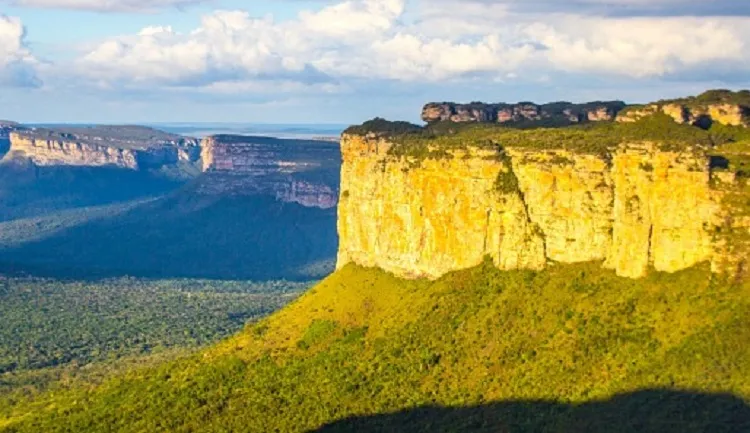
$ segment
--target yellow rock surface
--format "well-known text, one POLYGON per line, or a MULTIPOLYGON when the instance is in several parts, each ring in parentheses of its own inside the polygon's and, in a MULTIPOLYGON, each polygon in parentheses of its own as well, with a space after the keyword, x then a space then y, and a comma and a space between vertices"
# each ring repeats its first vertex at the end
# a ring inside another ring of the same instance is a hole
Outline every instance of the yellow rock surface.
POLYGON ((416 160, 388 155, 390 144, 382 139, 345 135, 342 141, 343 167, 338 226, 340 238, 338 267, 351 263, 379 267, 403 277, 437 277, 451 271, 476 266, 488 255, 500 269, 541 269, 555 262, 569 263, 599 261, 622 276, 639 278, 652 269, 669 272, 681 270, 702 262, 723 260, 712 235, 722 210, 719 197, 711 188, 708 158, 700 153, 663 152, 648 143, 623 145, 610 157, 576 154, 560 150, 540 151, 506 148, 520 190, 515 193, 501 193, 496 186, 497 177, 508 169, 499 154, 500 150, 473 148, 450 151, 452 158, 416 160))

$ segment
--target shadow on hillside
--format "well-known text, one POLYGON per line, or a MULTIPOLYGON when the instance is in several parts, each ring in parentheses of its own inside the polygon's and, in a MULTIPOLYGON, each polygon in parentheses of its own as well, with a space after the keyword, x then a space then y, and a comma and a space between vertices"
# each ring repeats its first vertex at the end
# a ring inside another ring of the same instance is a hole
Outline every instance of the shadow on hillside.
POLYGON ((80 167, 60 166, 38 167, 26 160, 20 159, 0 162, 0 221, 8 221, 20 218, 36 217, 63 210, 125 202, 141 198, 162 195, 179 188, 184 182, 177 181, 143 172, 139 172, 111 167, 80 167))
POLYGON ((0 250, 0 272, 58 278, 93 279, 124 276, 151 278, 191 278, 259 280, 309 280, 321 277, 331 272, 337 248, 336 209, 325 210, 278 202, 272 197, 254 196, 244 197, 199 196, 187 188, 157 200, 144 203, 125 212, 118 212, 52 233, 47 237, 0 250))
POLYGON ((750 432, 750 407, 742 400, 730 394, 712 394, 659 390, 646 390, 617 396, 609 400, 579 405, 569 405, 538 401, 502 402, 473 407, 457 408, 424 407, 392 414, 347 419, 321 428, 318 432, 325 433, 348 432, 368 433, 383 432, 435 432, 540 433, 585 433, 589 432, 616 433, 743 433, 750 432))

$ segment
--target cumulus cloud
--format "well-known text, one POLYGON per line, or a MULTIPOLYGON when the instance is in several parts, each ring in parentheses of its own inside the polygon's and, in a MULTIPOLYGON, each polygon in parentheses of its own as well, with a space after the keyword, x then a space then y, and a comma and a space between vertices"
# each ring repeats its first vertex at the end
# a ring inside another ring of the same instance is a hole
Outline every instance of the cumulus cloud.
MULTIPOLYGON (((718 64, 731 66, 725 70, 750 72, 746 48, 750 40, 750 17, 604 17, 563 13, 546 16, 517 13, 511 0, 433 3, 416 8, 405 0, 344 0, 313 11, 302 11, 295 19, 278 21, 269 16, 257 18, 244 11, 216 11, 204 16, 198 28, 181 34, 167 25, 144 28, 136 34, 104 40, 77 60, 77 70, 89 81, 106 88, 126 88, 156 86, 184 89, 196 88, 218 92, 259 92, 269 89, 303 93, 308 89, 335 93, 355 82, 392 80, 402 82, 436 83, 459 80, 483 80, 548 79, 557 72, 639 78, 696 76, 718 64)), ((648 6, 642 0, 578 0, 577 4, 596 5, 612 4, 648 6)), ((649 0, 652 5, 685 5, 691 0, 649 0)), ((537 0, 538 4, 553 2, 537 0)))
POLYGON ((709 67, 716 63, 735 63, 737 67, 745 68, 749 66, 745 51, 745 43, 750 40, 745 30, 750 20, 681 18, 638 18, 598 20, 571 18, 554 25, 544 24, 533 24, 528 27, 527 34, 545 49, 544 55, 554 68, 569 71, 621 74, 638 78, 653 76, 662 76, 701 66, 709 67))
POLYGON ((400 80, 440 80, 482 71, 507 70, 519 64, 531 50, 524 46, 508 46, 495 34, 473 41, 459 41, 449 35, 437 38, 422 35, 400 22, 405 6, 404 0, 350 0, 314 11, 303 11, 296 20, 276 22, 271 18, 254 18, 242 11, 218 11, 204 17, 200 27, 188 33, 180 34, 167 27, 149 27, 132 36, 113 39, 104 42, 80 59, 79 68, 102 83, 121 82, 153 82, 170 85, 200 84, 207 85, 225 81, 280 79, 310 83, 333 82, 343 78, 393 79, 400 80))
POLYGON ((25 32, 23 24, 19 18, 0 15, 0 84, 19 86, 36 86, 40 84, 36 74, 35 68, 38 63, 27 48, 24 41, 25 37, 25 32))
POLYGON ((179 8, 204 3, 210 3, 212 0, 0 0, 0 3, 10 4, 16 6, 80 10, 84 10, 102 12, 152 12, 162 8, 173 7, 179 8))

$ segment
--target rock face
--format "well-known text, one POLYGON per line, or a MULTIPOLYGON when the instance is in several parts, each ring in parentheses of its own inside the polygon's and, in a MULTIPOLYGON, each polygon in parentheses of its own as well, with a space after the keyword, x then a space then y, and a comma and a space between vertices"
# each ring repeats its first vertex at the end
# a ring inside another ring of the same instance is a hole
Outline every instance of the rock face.
POLYGON ((202 159, 204 175, 200 181, 198 192, 206 194, 255 195, 271 195, 284 202, 297 203, 306 207, 333 208, 338 202, 338 189, 340 162, 340 153, 337 143, 308 140, 287 140, 263 137, 219 135, 204 139, 202 143, 202 159))
POLYGON ((10 151, 7 158, 27 158, 39 166, 63 165, 78 166, 111 166, 135 170, 155 168, 184 161, 196 162, 200 153, 197 140, 166 133, 145 127, 129 126, 118 127, 110 126, 85 128, 62 128, 54 130, 40 129, 18 130, 10 134, 10 151))
POLYGON ((676 123, 693 125, 705 128, 709 128, 713 122, 729 126, 750 126, 750 91, 733 92, 726 90, 713 90, 695 97, 672 100, 662 101, 644 106, 633 106, 620 112, 616 119, 619 122, 634 122, 642 118, 658 113, 662 113, 674 119, 676 123))
POLYGON ((8 151, 10 147, 10 134, 14 131, 20 129, 20 125, 14 122, 0 120, 0 156, 5 155, 8 151))
POLYGON ((443 103, 429 103, 423 108, 422 119, 426 122, 431 123, 440 121, 493 123, 528 122, 572 123, 606 121, 614 120, 616 114, 626 106, 622 101, 608 101, 606 102, 594 102, 583 104, 574 104, 566 102, 562 102, 540 105, 528 102, 524 102, 516 104, 487 104, 479 102, 473 102, 469 104, 443 103))
MULTIPOLYGON (((403 277, 438 277, 450 271, 476 266, 488 255, 500 269, 542 269, 554 263, 600 261, 623 277, 642 278, 650 269, 672 273, 708 261, 717 271, 745 260, 746 253, 717 238, 716 233, 728 224, 747 235, 748 218, 732 217, 733 211, 722 202, 726 193, 716 187, 720 173, 712 173, 709 156, 699 150, 661 151, 653 143, 623 143, 610 155, 586 155, 562 150, 500 149, 472 147, 447 151, 449 157, 416 161, 411 157, 399 157, 389 153, 392 144, 384 139, 345 134, 342 141, 343 164, 338 227, 340 238, 338 267, 351 263, 380 267, 403 277)), ((737 201, 747 203, 748 196, 740 194, 737 201)))

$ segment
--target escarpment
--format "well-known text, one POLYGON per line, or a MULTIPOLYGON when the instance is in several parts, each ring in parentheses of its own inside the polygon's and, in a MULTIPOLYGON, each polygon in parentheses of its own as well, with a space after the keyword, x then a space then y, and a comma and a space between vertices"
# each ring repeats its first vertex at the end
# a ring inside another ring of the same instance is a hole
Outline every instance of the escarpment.
POLYGON ((639 119, 659 113, 663 113, 673 119, 676 123, 698 126, 702 128, 708 128, 714 123, 727 126, 741 126, 746 127, 750 126, 750 91, 745 90, 736 92, 725 90, 713 90, 694 97, 660 101, 652 104, 636 106, 631 106, 620 112, 616 119, 619 122, 634 122, 639 119))
POLYGON ((279 201, 326 209, 335 207, 338 201, 338 185, 340 173, 340 155, 338 144, 312 140, 286 140, 264 137, 219 135, 205 138, 201 145, 202 151, 201 156, 204 174, 200 179, 198 191, 205 194, 256 195, 272 195, 279 201))
POLYGON ((26 158, 39 166, 61 165, 98 167, 109 166, 134 170, 147 169, 176 164, 181 161, 196 162, 200 153, 197 140, 138 126, 101 126, 88 128, 64 127, 55 130, 39 129, 18 130, 10 133, 10 150, 6 158, 26 158))
POLYGON ((448 121, 460 123, 467 122, 492 123, 517 123, 522 122, 531 123, 542 122, 573 123, 604 121, 613 121, 617 113, 625 107, 625 103, 621 101, 599 101, 582 104, 575 104, 567 102, 559 102, 540 105, 529 102, 523 102, 515 104, 507 104, 503 103, 493 104, 474 102, 467 104, 459 104, 447 102, 426 104, 422 112, 422 119, 429 123, 441 121, 448 121))
POLYGON ((713 149, 698 143, 703 137, 685 138, 679 134, 704 133, 700 128, 674 126, 676 139, 668 142, 646 135, 647 125, 635 124, 606 129, 580 130, 555 129, 534 131, 489 130, 436 138, 344 134, 342 142, 343 165, 338 227, 340 238, 338 267, 351 263, 381 268, 401 276, 435 278, 452 271, 476 266, 489 256, 499 269, 543 269, 554 264, 599 261, 622 277, 639 278, 651 271, 675 272, 709 261, 714 271, 740 275, 745 272, 747 254, 750 249, 750 191, 746 173, 750 163, 750 145, 731 143, 713 149))
POLYGON ((727 126, 750 126, 750 91, 711 90, 697 96, 670 100, 664 100, 644 105, 628 105, 621 101, 599 101, 577 104, 566 102, 558 102, 543 104, 524 102, 514 104, 473 102, 466 104, 447 102, 426 104, 422 111, 422 120, 431 124, 442 122, 463 123, 492 123, 513 126, 562 126, 596 122, 634 122, 640 119, 660 114, 670 117, 677 123, 696 126, 707 129, 714 123, 727 126))

